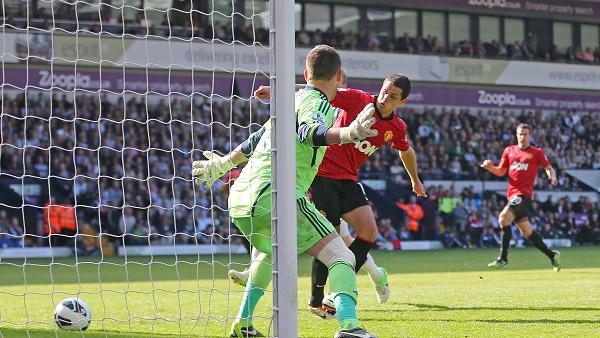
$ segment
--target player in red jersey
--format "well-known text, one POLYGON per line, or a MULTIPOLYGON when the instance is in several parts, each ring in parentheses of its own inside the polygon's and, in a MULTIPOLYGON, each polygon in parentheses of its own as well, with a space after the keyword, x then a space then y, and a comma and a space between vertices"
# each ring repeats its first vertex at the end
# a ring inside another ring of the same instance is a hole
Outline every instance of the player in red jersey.
MULTIPOLYGON (((311 186, 312 196, 316 207, 338 230, 356 257, 356 272, 368 261, 365 266, 376 288, 378 301, 383 304, 389 297, 389 288, 385 269, 377 267, 368 253, 376 239, 378 231, 373 212, 369 205, 361 185, 358 181, 358 172, 363 163, 379 148, 389 143, 395 149, 399 150, 399 155, 411 179, 413 191, 419 196, 426 196, 424 187, 417 174, 416 154, 409 144, 406 133, 406 124, 394 113, 396 109, 405 103, 411 89, 411 82, 405 75, 393 74, 385 79, 379 94, 375 95, 359 90, 340 88, 332 105, 340 110, 334 128, 350 124, 367 104, 373 104, 376 109, 376 121, 372 128, 378 130, 378 135, 359 142, 351 143, 344 146, 329 146, 319 170, 311 186), (356 230, 356 239, 352 241, 345 226, 340 229, 340 217, 356 230)), ((309 307, 313 313, 323 318, 330 318, 332 311, 323 306, 324 288, 328 275, 327 267, 313 259, 312 291, 309 307)), ((245 283, 245 277, 243 273, 232 270, 229 276, 237 283, 245 283)), ((255 92, 255 96, 267 100, 270 94, 268 87, 261 87, 255 92)))
POLYGON ((518 144, 504 148, 501 160, 498 166, 494 166, 491 160, 485 160, 480 166, 497 176, 504 176, 508 171, 509 179, 507 190, 507 197, 508 203, 499 215, 499 222, 501 229, 501 253, 498 259, 487 265, 492 268, 504 268, 508 262, 507 257, 512 235, 511 225, 513 221, 519 229, 522 235, 549 258, 556 272, 560 271, 560 253, 549 249, 545 244, 539 234, 532 230, 528 215, 531 208, 534 183, 540 164, 544 169, 552 186, 556 186, 558 183, 555 170, 551 166, 542 149, 530 145, 530 135, 531 127, 527 124, 522 123, 517 126, 516 133, 518 144))
MULTIPOLYGON (((398 150, 401 159, 411 179, 414 192, 420 196, 425 196, 424 188, 417 175, 416 157, 413 149, 409 145, 406 133, 406 124, 395 114, 395 110, 405 103, 411 89, 411 81, 404 75, 394 73, 385 79, 378 95, 373 95, 364 91, 340 88, 332 105, 340 109, 340 113, 334 125, 339 127, 351 123, 365 104, 374 104, 376 108, 376 121, 372 128, 378 130, 378 135, 361 141, 340 146, 328 147, 325 157, 311 186, 312 195, 316 206, 334 226, 339 229, 342 236, 347 238, 346 226, 340 228, 340 217, 356 230, 356 237, 349 245, 350 250, 356 255, 356 272, 367 262, 365 266, 376 288, 378 301, 383 304, 389 297, 389 288, 385 269, 377 267, 368 254, 376 239, 378 232, 375 217, 358 180, 358 173, 360 168, 376 150, 389 143, 394 149, 398 150)), ((320 315, 319 309, 323 310, 324 286, 328 276, 327 268, 318 261, 313 260, 310 308, 313 313, 320 315)))

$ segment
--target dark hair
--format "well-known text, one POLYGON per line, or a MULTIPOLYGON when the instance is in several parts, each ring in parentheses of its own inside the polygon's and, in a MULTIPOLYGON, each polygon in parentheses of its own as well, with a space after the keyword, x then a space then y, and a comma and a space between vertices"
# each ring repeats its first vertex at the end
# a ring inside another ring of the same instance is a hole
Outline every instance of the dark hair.
POLYGON ((391 81, 395 87, 400 88, 402 91, 402 99, 406 99, 409 95, 411 90, 412 85, 410 80, 406 75, 402 74, 391 74, 385 78, 385 81, 391 81))
POLYGON ((311 76, 310 80, 330 80, 341 67, 341 58, 335 49, 327 45, 317 45, 309 52, 306 58, 306 67, 311 76))
POLYGON ((523 123, 521 123, 517 125, 516 129, 518 130, 519 128, 523 129, 527 129, 527 130, 531 131, 531 126, 529 124, 523 123))

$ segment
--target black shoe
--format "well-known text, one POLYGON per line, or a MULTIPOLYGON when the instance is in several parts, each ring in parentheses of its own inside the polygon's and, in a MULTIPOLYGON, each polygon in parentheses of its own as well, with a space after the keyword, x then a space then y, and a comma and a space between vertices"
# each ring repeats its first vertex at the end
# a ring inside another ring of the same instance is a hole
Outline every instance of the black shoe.
POLYGON ((248 327, 242 327, 240 323, 234 323, 231 332, 230 337, 242 338, 257 337, 264 337, 264 335, 253 327, 252 325, 248 327))
POLYGON ((334 337, 335 338, 376 338, 378 337, 369 333, 364 329, 359 327, 356 328, 348 330, 342 330, 338 331, 334 337))
POLYGON ((561 268, 560 259, 560 252, 558 251, 552 251, 554 252, 554 256, 551 260, 552 266, 553 264, 553 269, 555 272, 559 272, 561 268))

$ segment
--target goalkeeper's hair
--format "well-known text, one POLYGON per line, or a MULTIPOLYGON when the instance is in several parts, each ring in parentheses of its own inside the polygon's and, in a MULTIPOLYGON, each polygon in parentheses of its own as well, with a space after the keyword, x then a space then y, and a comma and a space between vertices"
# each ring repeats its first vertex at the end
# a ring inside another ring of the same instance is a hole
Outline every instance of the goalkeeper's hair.
POLYGON ((409 95, 411 90, 412 85, 410 80, 406 75, 402 74, 399 74, 395 73, 397 74, 392 74, 386 77, 384 81, 391 81, 395 87, 400 88, 402 91, 402 99, 406 99, 409 95))
POLYGON ((309 72, 310 80, 329 80, 334 77, 336 73, 341 67, 341 58, 335 49, 327 45, 316 45, 308 54, 306 60, 306 67, 309 72))

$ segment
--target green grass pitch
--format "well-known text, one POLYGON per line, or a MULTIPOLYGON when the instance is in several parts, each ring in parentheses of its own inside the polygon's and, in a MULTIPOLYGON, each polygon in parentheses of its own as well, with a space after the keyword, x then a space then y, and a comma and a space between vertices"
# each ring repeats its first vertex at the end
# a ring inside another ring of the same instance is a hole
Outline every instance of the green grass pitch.
MULTIPOLYGON (((369 330, 380 337, 531 337, 600 336, 600 247, 562 249, 563 271, 553 273, 548 260, 540 253, 532 249, 512 249, 509 267, 502 271, 489 271, 485 265, 497 256, 497 250, 450 250, 415 252, 374 252, 378 264, 388 269, 392 295, 388 303, 381 305, 376 302, 373 288, 365 273, 359 275, 359 318, 369 330)), ((25 270, 21 265, 23 260, 3 260, 0 266, 0 333, 2 337, 179 337, 221 337, 226 336, 241 299, 242 288, 229 282, 225 275, 229 265, 241 269, 248 259, 247 255, 180 256, 176 265, 174 257, 155 257, 151 265, 147 257, 129 257, 125 266, 123 258, 111 257, 96 265, 98 257, 80 258, 79 270, 73 268, 74 259, 56 259, 52 267, 48 267, 49 260, 29 260, 25 270), (51 320, 55 302, 78 293, 92 307, 93 321, 86 334, 59 331, 51 320)), ((322 320, 310 314, 306 309, 310 288, 310 260, 302 255, 299 259, 299 324, 301 337, 333 337, 337 322, 322 320)), ((269 291, 259 306, 255 326, 264 333, 268 331, 271 297, 269 291)))

